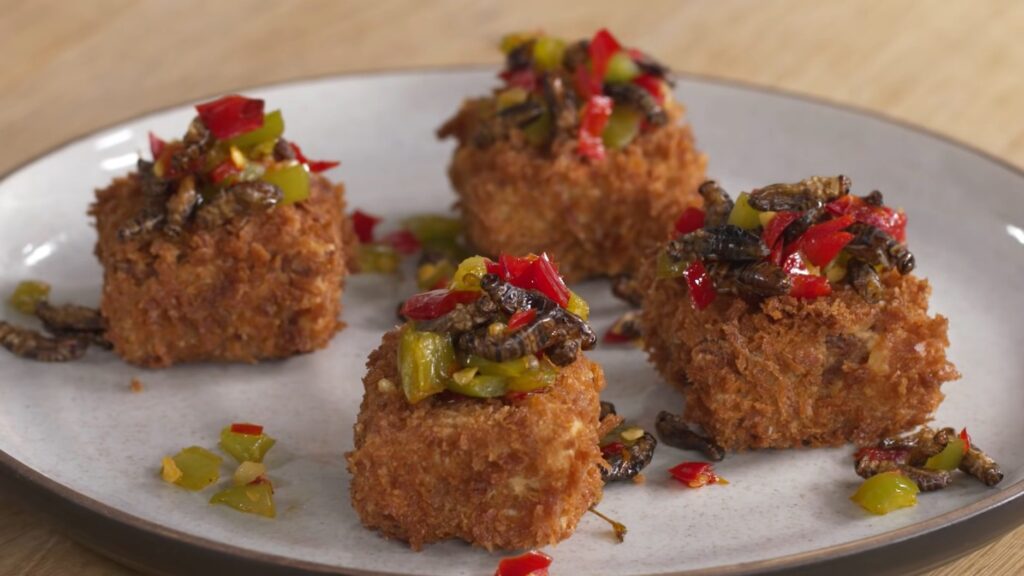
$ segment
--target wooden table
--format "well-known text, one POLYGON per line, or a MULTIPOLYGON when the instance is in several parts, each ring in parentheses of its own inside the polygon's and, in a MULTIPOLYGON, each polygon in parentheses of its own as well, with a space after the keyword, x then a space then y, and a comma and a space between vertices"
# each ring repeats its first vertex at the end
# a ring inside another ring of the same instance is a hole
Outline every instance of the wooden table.
MULTIPOLYGON (((495 44, 505 31, 541 27, 564 36, 582 37, 607 24, 624 40, 643 46, 680 71, 721 76, 808 94, 870 109, 938 131, 1024 167, 1024 3, 1011 1, 859 0, 842 2, 733 0, 712 2, 681 1, 556 3, 549 0, 475 3, 452 0, 432 2, 385 0, 358 2, 300 1, 171 1, 103 0, 71 2, 64 0, 0 0, 0 53, 5 57, 0 72, 0 174, 71 138, 146 111, 249 86, 311 76, 363 70, 498 62, 495 44)), ((18 504, 11 495, 0 493, 0 575, 131 574, 66 538, 56 523, 18 504)), ((1023 527, 994 544, 930 574, 946 576, 968 574, 1007 575, 1024 572, 1024 531, 1023 527)))

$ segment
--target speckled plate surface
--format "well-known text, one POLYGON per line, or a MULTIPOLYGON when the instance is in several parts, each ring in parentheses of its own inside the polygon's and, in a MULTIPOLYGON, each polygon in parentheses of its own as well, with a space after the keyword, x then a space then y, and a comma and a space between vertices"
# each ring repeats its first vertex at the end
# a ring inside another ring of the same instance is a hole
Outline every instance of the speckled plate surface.
MULTIPOLYGON (((668 478, 667 467, 695 455, 661 447, 643 484, 609 487, 600 509, 629 526, 626 543, 614 544, 605 523, 587 515, 572 538, 550 549, 555 574, 615 574, 731 573, 829 569, 833 572, 919 568, 961 553, 1021 522, 1024 485, 1024 357, 1024 308, 1018 292, 1024 281, 1024 175, 999 162, 940 138, 869 115, 799 98, 705 80, 685 79, 677 85, 713 175, 731 191, 821 173, 850 174, 860 194, 879 187, 891 204, 905 207, 910 217, 908 236, 922 274, 935 286, 931 309, 950 318, 951 357, 965 377, 949 385, 936 422, 968 429, 1002 463, 1007 477, 996 490, 965 479, 943 492, 923 497, 916 508, 872 518, 847 500, 859 482, 851 470, 850 449, 760 452, 729 456, 718 468, 731 485, 689 491, 668 478)), ((363 275, 352 279, 344 296, 346 329, 320 353, 257 366, 197 365, 150 372, 123 364, 110 353, 93 350, 82 363, 41 365, 0 353, 0 469, 11 486, 62 517, 70 531, 102 551, 155 572, 182 573, 202 567, 232 571, 257 568, 264 573, 311 571, 368 574, 490 574, 498 557, 456 542, 433 545, 418 553, 361 528, 348 500, 343 453, 350 448, 365 359, 393 322, 394 305, 412 289, 409 281, 363 275), (280 442, 266 461, 278 486, 276 521, 206 505, 212 490, 194 494, 169 486, 155 475, 160 457, 192 444, 214 447, 220 427, 238 419, 263 423, 280 442), (128 391, 133 376, 144 381, 142 394, 128 391)), ((345 181, 350 205, 383 215, 392 222, 409 214, 447 210, 453 199, 444 173, 452 145, 434 140, 433 131, 466 96, 483 92, 493 84, 493 70, 448 70, 330 78, 246 91, 285 111, 287 133, 311 155, 344 162, 328 175, 345 181)), ((96 234, 85 214, 94 189, 132 168, 149 130, 168 137, 181 134, 193 112, 185 106, 125 123, 69 144, 19 169, 0 182, 0 293, 7 294, 21 278, 43 279, 55 285, 54 300, 95 305, 102 277, 92 251, 96 234)), ((648 427, 660 408, 680 409, 681 397, 661 381, 638 349, 601 347, 592 355, 608 372, 607 398, 648 427)), ((603 332, 625 308, 610 297, 606 283, 592 282, 576 287, 592 304, 594 326, 603 332)), ((0 316, 25 323, 5 306, 0 316)))

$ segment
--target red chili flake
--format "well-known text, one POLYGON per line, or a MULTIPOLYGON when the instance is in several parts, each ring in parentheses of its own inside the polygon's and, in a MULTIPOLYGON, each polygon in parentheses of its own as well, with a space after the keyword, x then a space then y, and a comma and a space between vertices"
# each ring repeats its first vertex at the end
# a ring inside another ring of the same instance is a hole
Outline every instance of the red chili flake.
POLYGON ((305 156, 298 145, 289 141, 289 144, 299 162, 306 165, 308 170, 313 173, 319 173, 340 165, 340 161, 319 161, 311 160, 305 156))
POLYGON ((519 310, 512 315, 507 324, 508 331, 515 331, 531 323, 536 317, 537 311, 531 308, 526 310, 519 310))
POLYGON ((673 478, 692 488, 699 488, 708 484, 716 483, 719 484, 727 484, 728 482, 721 478, 714 472, 712 464, 705 462, 683 462, 669 469, 669 471, 673 478))
POLYGON ((579 154, 586 158, 599 161, 605 158, 605 150, 602 138, 602 134, 613 110, 613 102, 611 98, 603 95, 594 95, 589 98, 583 110, 579 132, 578 147, 579 154))
POLYGON ((837 216, 850 215, 858 222, 864 223, 882 230, 899 242, 906 242, 906 231, 907 217, 902 211, 898 211, 886 206, 873 206, 866 203, 863 198, 851 195, 846 195, 826 205, 826 210, 830 213, 837 216))
POLYGON ((375 226, 381 221, 381 218, 364 212, 360 210, 355 210, 352 215, 353 225, 356 235, 361 243, 369 243, 373 242, 375 226))
POLYGON ((552 561, 551 557, 539 551, 532 550, 519 556, 507 558, 505 558, 500 561, 494 576, 548 576, 547 568, 551 565, 552 561))
POLYGON ((802 212, 792 211, 777 212, 765 226, 763 232, 763 238, 766 245, 773 249, 787 227, 801 216, 802 212))
POLYGON ((167 143, 152 132, 148 132, 148 136, 151 153, 153 160, 157 159, 161 154, 167 143))
POLYGON ((964 427, 959 434, 959 438, 963 441, 963 453, 966 454, 970 450, 972 443, 971 437, 970 436, 964 427))
POLYGON ((675 230, 680 234, 686 234, 704 227, 705 219, 705 212, 695 207, 687 207, 675 223, 675 230))
POLYGON ((262 127, 264 120, 264 101, 260 99, 252 99, 238 95, 228 95, 219 99, 195 106, 201 120, 214 136, 219 139, 227 139, 262 127))
POLYGON ((440 317, 454 309, 457 304, 475 301, 482 294, 477 291, 452 291, 445 289, 440 289, 417 294, 411 297, 403 303, 401 310, 402 315, 413 320, 428 320, 440 317))
POLYGON ((614 55, 622 49, 621 45, 613 35, 606 28, 602 28, 595 33, 588 46, 588 53, 593 74, 598 79, 603 80, 608 68, 609 62, 614 55))
POLYGON ((248 435, 259 435, 263 433, 263 426, 249 423, 232 423, 229 430, 233 433, 248 435))
POLYGON ((655 76, 646 74, 634 78, 633 83, 643 88, 655 98, 658 103, 664 105, 666 97, 663 87, 663 82, 655 76))
POLYGON ((519 87, 531 92, 537 88, 537 75, 535 71, 529 68, 512 71, 504 71, 498 75, 504 81, 508 87, 519 87))
POLYGON ((381 242, 393 247, 399 253, 405 255, 413 254, 421 249, 421 244, 417 237, 410 231, 406 229, 395 231, 384 236, 381 240, 381 242))
POLYGON ((209 175, 213 183, 220 183, 230 176, 240 173, 240 171, 229 158, 215 167, 210 171, 209 175))
POLYGON ((685 279, 688 286, 690 299, 693 306, 696 310, 702 310, 706 308, 714 301, 717 295, 714 285, 701 260, 696 260, 688 266, 684 272, 685 279))

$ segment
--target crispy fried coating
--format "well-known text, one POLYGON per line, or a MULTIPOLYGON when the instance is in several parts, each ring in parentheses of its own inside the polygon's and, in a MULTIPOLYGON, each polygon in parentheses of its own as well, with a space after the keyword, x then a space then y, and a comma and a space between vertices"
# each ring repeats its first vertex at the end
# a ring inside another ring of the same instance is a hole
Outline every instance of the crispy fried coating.
POLYGON ((610 276, 634 271, 645 254, 667 239, 677 217, 688 206, 700 204, 696 189, 704 179, 707 158, 696 150, 690 126, 680 123, 682 106, 669 107, 670 124, 641 135, 621 150, 608 150, 606 160, 595 162, 580 158, 573 140, 556 141, 550 153, 531 147, 519 130, 485 148, 478 148, 471 141, 482 100, 469 100, 441 130, 442 134, 455 136, 459 143, 449 169, 449 177, 457 193, 468 240, 482 253, 494 257, 501 253, 519 254, 547 252, 558 261, 560 271, 569 283, 596 276, 610 276))
POLYGON ((99 236, 95 251, 105 271, 101 310, 108 324, 107 337, 124 361, 147 367, 165 367, 177 363, 196 361, 233 361, 252 362, 308 352, 325 346, 340 327, 341 293, 346 270, 345 259, 350 248, 343 239, 344 215, 343 186, 335 186, 319 175, 310 175, 311 196, 307 201, 241 217, 209 230, 187 225, 176 239, 156 231, 121 240, 117 230, 138 213, 143 201, 138 177, 133 173, 96 192, 96 201, 90 208, 99 236))
MULTIPOLYGON (((647 352, 662 375, 685 392, 687 420, 698 424, 726 449, 809 447, 838 445, 847 442, 870 444, 927 422, 943 398, 940 384, 960 377, 954 366, 946 360, 947 319, 927 314, 930 288, 926 280, 890 271, 882 274, 883 301, 870 305, 849 286, 838 287, 831 296, 808 300, 774 296, 754 305, 734 296, 720 294, 710 307, 699 313, 690 305, 684 283, 673 280, 649 281, 642 320, 647 352)), ((651 278, 654 272, 645 269, 644 278, 651 278)))
POLYGON ((364 380, 365 394, 354 430, 355 450, 346 455, 351 476, 351 502, 364 524, 388 537, 405 540, 414 550, 432 542, 456 537, 489 550, 530 548, 553 544, 570 536, 584 512, 601 499, 602 485, 598 464, 603 462, 598 445, 599 392, 605 383, 601 367, 582 356, 563 370, 550 390, 513 401, 438 395, 411 406, 403 394, 397 365, 398 329, 385 334, 382 345, 370 355, 364 380))

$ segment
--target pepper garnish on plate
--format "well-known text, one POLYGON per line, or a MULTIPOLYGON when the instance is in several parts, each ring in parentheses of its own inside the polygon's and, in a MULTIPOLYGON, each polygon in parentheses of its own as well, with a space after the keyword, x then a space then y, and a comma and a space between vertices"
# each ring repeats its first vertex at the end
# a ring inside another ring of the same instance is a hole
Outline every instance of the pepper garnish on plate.
POLYGON ((448 287, 413 295, 401 306, 400 315, 410 321, 402 330, 398 358, 406 398, 413 404, 442 391, 478 398, 506 397, 543 390, 555 383, 558 367, 572 364, 580 350, 592 349, 597 339, 582 317, 586 315, 586 303, 566 287, 553 263, 544 255, 519 258, 503 255, 496 262, 478 256, 466 259, 458 266, 448 287))
POLYGON ((683 462, 669 469, 671 476, 680 482, 691 488, 699 488, 709 484, 729 484, 726 480, 718 476, 714 470, 712 464, 705 462, 683 462))
POLYGON ((542 552, 536 550, 532 550, 515 557, 504 558, 500 561, 494 576, 548 576, 548 568, 552 562, 552 558, 542 552))
POLYGON ((876 191, 863 198, 849 195, 850 180, 843 176, 830 177, 812 177, 793 184, 775 184, 743 194, 734 203, 720 186, 710 180, 699 188, 705 203, 704 213, 691 208, 684 212, 677 223, 678 236, 658 256, 657 274, 662 278, 683 277, 688 285, 691 302, 698 311, 712 304, 719 292, 754 298, 788 295, 797 298, 811 299, 831 295, 834 284, 849 283, 866 301, 875 302, 881 297, 879 271, 892 268, 905 275, 914 269, 914 257, 904 245, 906 218, 903 213, 883 205, 881 193, 876 191))

